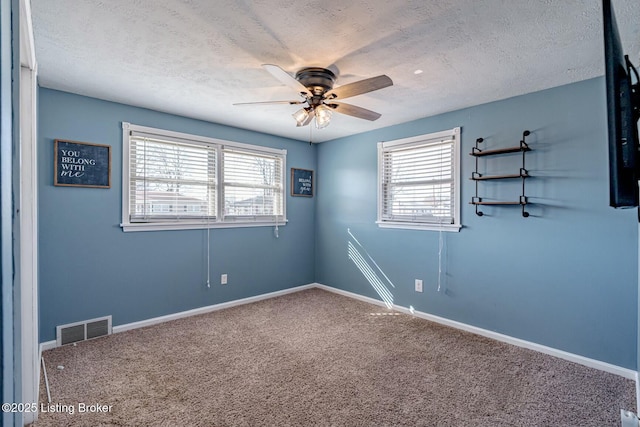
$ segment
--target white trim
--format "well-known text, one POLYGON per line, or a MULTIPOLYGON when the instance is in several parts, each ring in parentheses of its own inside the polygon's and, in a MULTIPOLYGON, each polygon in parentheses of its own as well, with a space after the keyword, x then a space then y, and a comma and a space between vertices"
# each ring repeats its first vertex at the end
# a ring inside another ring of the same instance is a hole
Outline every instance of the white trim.
POLYGON ((21 37, 20 44, 20 62, 22 67, 26 67, 30 70, 36 70, 36 60, 34 39, 30 0, 20 0, 20 29, 21 27, 20 36, 21 37))
POLYGON ((410 230, 436 231, 459 232, 462 227, 460 224, 448 224, 426 223, 411 222, 411 223, 398 222, 384 221, 375 221, 379 228, 407 229, 410 230))
POLYGON ((121 217, 123 221, 120 225, 123 229, 123 231, 127 231, 126 228, 130 223, 129 207, 129 194, 127 194, 130 190, 130 165, 129 140, 131 123, 126 122, 122 122, 122 182, 121 186, 122 196, 122 204, 121 202, 122 213, 121 217))
POLYGON ((640 415, 640 382, 639 384, 640 379, 637 370, 635 373, 636 397, 636 406, 637 410, 636 415, 640 415))
POLYGON ((255 148, 259 147, 259 152, 269 152, 274 154, 283 155, 287 154, 287 149, 278 149, 269 147, 265 147, 248 144, 208 137, 184 133, 132 124, 127 122, 122 122, 123 130, 125 130, 125 126, 128 131, 134 132, 145 133, 162 138, 167 137, 179 139, 183 141, 196 141, 210 144, 221 145, 227 147, 239 148, 255 152, 258 152, 255 148))
MULTIPOLYGON (((393 304, 392 309, 427 320, 440 324, 510 344, 520 347, 536 351, 606 372, 618 375, 625 378, 633 380, 636 379, 637 372, 633 370, 560 350, 517 338, 452 320, 393 304)), ((315 287, 331 292, 383 307, 387 307, 386 302, 347 291, 316 283, 315 287)))
POLYGON ((382 168, 384 155, 383 150, 383 142, 377 142, 377 158, 376 173, 377 177, 376 182, 377 190, 376 188, 377 196, 377 202, 376 223, 380 224, 382 216, 382 202, 383 198, 382 183, 382 168))
POLYGON ((172 314, 149 319, 113 327, 113 333, 117 333, 139 328, 153 325, 183 318, 212 312, 228 308, 244 305, 293 293, 313 288, 314 284, 310 284, 259 295, 212 305, 172 314))
POLYGON ((57 347, 57 343, 56 340, 50 340, 52 341, 48 341, 40 343, 40 354, 42 357, 42 353, 45 351, 56 348, 57 347))
MULTIPOLYGON (((20 0, 20 81, 19 85, 20 109, 20 211, 20 282, 21 304, 20 308, 21 328, 21 360, 22 402, 38 403, 40 378, 40 355, 38 339, 38 208, 37 135, 37 71, 30 0, 20 0)), ((23 413, 23 421, 25 425, 35 422, 39 416, 37 412, 23 413)))
POLYGON ((457 127, 453 129, 454 145, 454 169, 453 174, 455 178, 454 186, 455 186, 454 192, 456 198, 454 217, 455 225, 462 227, 461 214, 462 195, 461 188, 461 182, 462 178, 461 169, 461 147, 462 143, 461 138, 461 127, 457 127))
MULTIPOLYGON (((183 318, 212 312, 224 309, 256 302, 289 294, 313 288, 317 285, 315 284, 307 284, 278 291, 226 302, 203 307, 144 320, 116 326, 112 327, 113 334, 135 329, 154 325, 183 318)), ((41 348, 41 352, 58 347, 56 340, 40 343, 41 348)))
POLYGON ((122 121, 122 222, 120 226, 124 232, 153 231, 184 230, 220 228, 261 227, 271 227, 277 225, 286 225, 288 221, 286 214, 287 195, 286 186, 287 150, 248 144, 160 129, 137 125, 122 121), (217 217, 213 219, 188 219, 179 221, 171 220, 164 221, 158 220, 147 222, 130 222, 130 137, 132 133, 167 140, 211 147, 215 147, 217 152, 216 181, 218 190, 216 211, 217 217), (261 155, 270 154, 282 159, 281 181, 283 204, 282 219, 273 222, 273 216, 266 216, 255 219, 249 216, 235 218, 231 216, 223 217, 222 213, 224 204, 222 175, 223 171, 223 160, 222 151, 227 148, 261 155))
MULTIPOLYGON (((25 67, 21 67, 20 72, 20 162, 20 262, 21 322, 22 384, 22 402, 37 402, 39 393, 39 384, 40 366, 38 353, 38 225, 37 184, 38 180, 37 163, 36 112, 36 72, 25 67)), ((24 423, 33 423, 37 418, 37 413, 24 413, 24 423)))
MULTIPOLYGON (((218 146, 216 156, 216 199, 216 213, 217 217, 215 218, 216 222, 220 220, 218 213, 223 213, 225 204, 224 196, 220 190, 224 190, 224 157, 223 150, 218 146)), ((286 170, 286 161, 284 167, 286 170)), ((284 215, 285 221, 286 219, 286 215, 284 215)), ((283 191, 285 190, 283 186, 283 191)))
MULTIPOLYGON (((124 232, 157 231, 184 230, 195 229, 201 229, 254 227, 266 227, 275 226, 276 222, 273 221, 261 222, 213 222, 215 221, 208 222, 203 222, 188 223, 184 222, 177 223, 175 222, 167 223, 156 222, 142 223, 121 223, 120 226, 124 232)), ((288 218, 277 222, 277 226, 282 226, 288 224, 288 218)))
POLYGON ((443 131, 420 135, 406 138, 383 142, 379 142, 383 148, 388 148, 392 147, 405 145, 409 146, 415 143, 423 143, 431 141, 435 141, 444 138, 451 138, 459 142, 460 127, 455 128, 443 131))
POLYGON ((461 127, 456 127, 448 130, 426 134, 390 141, 382 142, 378 142, 377 147, 378 154, 377 177, 377 217, 376 224, 381 228, 390 228, 429 231, 436 231, 459 232, 462 227, 461 218, 461 206, 462 202, 461 185, 460 151, 461 149, 461 127), (382 173, 383 164, 384 150, 394 147, 405 146, 409 147, 413 145, 435 142, 444 138, 448 138, 453 140, 453 170, 452 172, 454 184, 454 211, 452 212, 454 224, 442 224, 433 222, 403 221, 383 220, 383 193, 382 189, 383 171, 382 173))
MULTIPOLYGON (((459 322, 393 304, 392 309, 440 324, 524 348, 536 351, 572 362, 613 374, 636 381, 638 373, 633 370, 571 353, 513 337, 459 322)), ((387 308, 386 302, 318 283, 309 284, 283 290, 213 305, 113 327, 113 334, 191 316, 198 315, 268 299, 313 288, 317 288, 368 303, 387 308)), ((56 347, 56 340, 41 343, 41 352, 56 347)))

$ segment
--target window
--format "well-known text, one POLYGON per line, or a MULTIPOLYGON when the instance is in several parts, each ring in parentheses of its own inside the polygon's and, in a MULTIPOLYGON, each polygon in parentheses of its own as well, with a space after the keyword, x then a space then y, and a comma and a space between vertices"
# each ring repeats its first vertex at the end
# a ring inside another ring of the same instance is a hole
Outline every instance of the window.
POLYGON ((284 172, 287 151, 167 131, 123 123, 123 231, 177 229, 284 224, 286 220, 285 209, 284 172))
POLYGON ((393 141, 378 143, 379 166, 378 175, 378 224, 382 227, 388 227, 456 231, 460 230, 460 199, 459 160, 460 128, 455 128, 450 130, 393 141))
POLYGON ((257 216, 263 216, 272 217, 283 210, 283 187, 281 182, 283 174, 283 165, 279 158, 272 156, 232 149, 223 149, 224 169, 223 185, 224 193, 224 212, 226 218, 237 220, 257 216))

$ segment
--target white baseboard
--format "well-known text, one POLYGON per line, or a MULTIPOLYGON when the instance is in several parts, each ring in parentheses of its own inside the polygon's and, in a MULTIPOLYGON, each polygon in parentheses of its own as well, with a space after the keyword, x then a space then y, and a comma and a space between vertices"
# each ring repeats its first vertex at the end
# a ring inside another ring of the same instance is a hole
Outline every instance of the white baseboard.
MULTIPOLYGON (((414 310, 394 304, 392 308, 395 310, 444 325, 510 344, 536 351, 596 369, 621 376, 636 381, 637 393, 640 409, 640 388, 637 371, 578 355, 561 350, 495 332, 434 315, 414 310)), ((219 310, 251 303, 284 295, 313 288, 317 288, 379 306, 386 307, 386 302, 318 283, 309 284, 278 291, 190 310, 113 327, 113 333, 117 333, 148 326, 195 315, 203 314, 219 310)), ((56 347, 56 340, 40 343, 40 352, 51 349, 56 347)))
POLYGON ((300 291, 313 288, 315 284, 310 284, 259 295, 217 304, 163 316, 136 322, 121 325, 113 327, 113 333, 117 333, 139 328, 191 316, 202 314, 251 303, 267 299, 273 298, 300 291))
POLYGON ((40 357, 42 357, 42 352, 52 349, 57 347, 57 343, 56 340, 53 340, 49 341, 40 343, 40 357))
POLYGON ((638 373, 636 370, 635 374, 636 390, 636 412, 639 417, 640 415, 640 378, 638 373))
MULTIPOLYGON (((134 329, 150 326, 161 323, 187 317, 211 312, 255 302, 309 289, 314 288, 316 284, 308 284, 273 292, 245 298, 207 306, 185 311, 162 316, 112 327, 112 333, 118 333, 134 329)), ((40 343, 40 352, 58 347, 55 340, 40 343)))
MULTIPOLYGON (((469 332, 499 341, 540 352, 546 354, 596 369, 621 376, 628 379, 635 380, 638 388, 637 375, 637 371, 578 355, 561 350, 502 334, 445 318, 399 306, 394 304, 392 308, 395 310, 444 325, 469 332)), ((380 306, 387 307, 387 304, 383 301, 317 283, 312 284, 318 288, 380 306)))

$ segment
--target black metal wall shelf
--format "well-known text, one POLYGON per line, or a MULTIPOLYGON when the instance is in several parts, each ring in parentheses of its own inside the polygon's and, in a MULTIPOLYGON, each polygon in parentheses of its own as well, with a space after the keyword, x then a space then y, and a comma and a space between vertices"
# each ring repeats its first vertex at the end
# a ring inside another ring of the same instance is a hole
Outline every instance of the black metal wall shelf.
POLYGON ((505 179, 524 178, 528 178, 531 176, 527 173, 529 172, 523 168, 520 168, 520 172, 517 174, 495 175, 483 175, 474 171, 470 179, 476 181, 492 180, 505 179))
POLYGON ((530 131, 524 130, 519 146, 488 150, 483 150, 478 147, 483 142, 483 138, 477 138, 475 147, 472 148, 470 155, 475 157, 475 171, 472 172, 471 180, 475 181, 476 191, 470 204, 475 205, 475 211, 478 216, 484 216, 483 212, 479 210, 479 206, 493 206, 518 205, 522 207, 522 217, 528 217, 529 213, 524 209, 529 203, 525 193, 525 183, 526 179, 531 177, 525 166, 525 153, 531 150, 525 140, 526 136, 530 135, 530 131), (504 180, 507 179, 522 179, 522 190, 520 195, 518 201, 484 201, 479 195, 478 183, 481 181, 496 180, 504 180), (519 170, 519 173, 513 174, 489 175, 484 175, 478 172, 478 157, 498 155, 512 153, 522 152, 522 165, 519 170))
POLYGON ((483 142, 483 138, 478 138, 476 142, 476 147, 473 147, 470 155, 477 157, 504 154, 517 152, 532 151, 524 141, 521 141, 521 146, 502 148, 503 149, 484 150, 480 150, 477 144, 483 142), (523 142, 526 145, 522 146, 523 142))

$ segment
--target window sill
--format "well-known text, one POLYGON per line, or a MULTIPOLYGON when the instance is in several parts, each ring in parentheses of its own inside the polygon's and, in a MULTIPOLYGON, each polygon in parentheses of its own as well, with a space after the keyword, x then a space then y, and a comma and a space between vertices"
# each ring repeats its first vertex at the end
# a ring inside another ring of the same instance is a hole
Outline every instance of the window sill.
POLYGON ((285 220, 277 223, 272 221, 268 222, 244 222, 240 221, 232 222, 218 222, 204 223, 200 222, 190 223, 181 223, 169 222, 165 223, 159 222, 137 223, 121 223, 120 226, 124 232, 160 231, 180 230, 184 230, 226 228, 266 227, 285 226, 288 220, 285 220))
POLYGON ((406 222, 378 221, 376 222, 380 228, 408 229, 412 230, 433 231, 459 232, 462 226, 459 224, 434 224, 430 223, 406 222))

